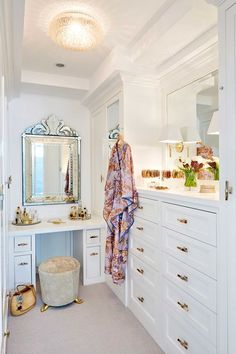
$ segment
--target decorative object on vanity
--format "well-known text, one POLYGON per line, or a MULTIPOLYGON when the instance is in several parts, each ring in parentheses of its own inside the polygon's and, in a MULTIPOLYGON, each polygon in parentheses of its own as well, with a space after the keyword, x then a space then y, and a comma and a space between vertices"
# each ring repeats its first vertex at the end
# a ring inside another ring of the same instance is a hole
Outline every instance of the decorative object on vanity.
POLYGON ((10 311, 12 316, 18 316, 23 314, 29 311, 30 310, 35 306, 36 302, 36 293, 35 289, 33 285, 18 285, 15 292, 10 295, 10 311))
POLYGON ((197 174, 203 167, 204 166, 203 163, 198 163, 197 161, 193 161, 193 160, 189 163, 187 163, 179 159, 179 162, 183 165, 178 168, 184 173, 185 177, 185 187, 187 187, 190 191, 192 187, 197 187, 197 174))
POLYGON ((38 219, 38 214, 36 209, 34 210, 30 209, 27 213, 27 209, 25 207, 23 210, 18 206, 15 213, 15 219, 12 223, 13 225, 22 226, 33 225, 37 224, 41 222, 42 221, 38 219))
POLYGON ((113 284, 121 284, 125 281, 126 266, 128 254, 128 238, 129 230, 134 221, 133 213, 138 204, 138 195, 135 186, 133 174, 133 161, 130 147, 123 139, 119 134, 119 137, 111 152, 109 163, 106 183, 105 188, 105 199, 103 215, 107 223, 107 233, 105 259, 105 273, 112 275, 113 284))
POLYGON ((206 164, 208 165, 207 170, 213 174, 214 176, 214 180, 218 181, 219 179, 219 159, 215 157, 210 161, 207 161, 206 164))
POLYGON ((56 225, 65 223, 65 221, 64 221, 60 218, 54 218, 50 219, 46 222, 51 223, 56 224, 56 225))
POLYGON ((202 145, 199 147, 197 147, 197 156, 201 156, 203 158, 207 159, 211 159, 213 156, 213 150, 210 146, 202 145))
POLYGON ((80 201, 80 138, 75 130, 65 125, 63 121, 58 119, 55 115, 51 115, 46 119, 26 129, 22 135, 23 163, 22 167, 23 173, 23 205, 74 203, 80 201))
POLYGON ((169 157, 172 157, 172 148, 174 145, 175 150, 180 153, 183 151, 183 138, 182 136, 179 128, 173 125, 167 124, 162 127, 161 132, 159 138, 159 142, 166 144, 168 144, 169 150, 169 157))
POLYGON ((72 220, 87 220, 91 219, 91 214, 88 214, 87 209, 86 207, 82 208, 84 207, 78 205, 76 206, 71 206, 69 217, 72 220))
POLYGON ((141 173, 142 177, 145 178, 153 178, 160 177, 160 171, 158 170, 142 170, 141 173))
POLYGON ((40 280, 41 292, 43 304, 41 308, 41 312, 45 312, 50 306, 57 307, 63 306, 73 302, 80 304, 84 301, 78 297, 79 285, 80 263, 78 260, 72 257, 53 257, 39 264, 39 276, 40 280))
POLYGON ((215 193, 216 191, 215 185, 200 185, 200 189, 199 192, 202 193, 215 193))

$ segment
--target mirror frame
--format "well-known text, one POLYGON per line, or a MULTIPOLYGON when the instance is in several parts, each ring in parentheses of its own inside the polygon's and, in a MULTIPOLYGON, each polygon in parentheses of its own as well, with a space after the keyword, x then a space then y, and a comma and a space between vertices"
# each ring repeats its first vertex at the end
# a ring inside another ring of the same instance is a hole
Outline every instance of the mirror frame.
POLYGON ((68 204, 72 204, 77 203, 81 200, 81 138, 75 130, 65 125, 63 120, 59 120, 56 115, 51 115, 46 119, 41 121, 25 129, 21 136, 22 154, 22 206, 47 205, 68 204), (78 151, 78 195, 76 196, 74 201, 54 201, 56 202, 48 201, 50 202, 45 201, 32 203, 33 202, 27 202, 25 193, 26 193, 25 187, 26 185, 26 170, 25 152, 26 154, 25 145, 25 137, 51 137, 66 137, 73 138, 77 141, 78 151))

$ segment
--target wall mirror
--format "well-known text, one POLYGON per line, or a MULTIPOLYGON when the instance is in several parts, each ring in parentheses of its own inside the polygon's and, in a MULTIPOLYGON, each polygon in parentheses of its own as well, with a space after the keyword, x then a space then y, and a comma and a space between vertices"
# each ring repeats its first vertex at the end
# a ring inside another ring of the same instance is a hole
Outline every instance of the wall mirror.
POLYGON ((80 169, 80 138, 76 131, 65 125, 63 121, 54 116, 49 116, 48 119, 44 120, 37 124, 26 129, 22 135, 22 143, 23 161, 22 165, 23 183, 23 205, 57 204, 68 203, 74 203, 80 201, 80 182, 81 178, 80 169))
MULTIPOLYGON (((213 116, 217 115, 213 113, 218 111, 218 71, 215 71, 190 83, 172 92, 167 95, 167 124, 179 128, 184 141, 188 142, 187 133, 198 138, 195 138, 202 142, 202 144, 212 148, 214 156, 219 156, 219 127, 217 127, 218 131, 211 135, 210 126, 214 119, 213 116)), ((188 153, 190 150, 190 157, 196 154, 196 143, 194 144, 188 144, 188 153)))

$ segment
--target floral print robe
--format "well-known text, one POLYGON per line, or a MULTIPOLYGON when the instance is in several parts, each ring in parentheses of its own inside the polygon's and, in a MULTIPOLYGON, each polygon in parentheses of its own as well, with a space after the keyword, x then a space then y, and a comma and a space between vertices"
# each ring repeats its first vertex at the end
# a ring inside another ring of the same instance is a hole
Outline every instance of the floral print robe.
POLYGON ((135 186, 133 175, 133 164, 130 146, 125 142, 121 144, 116 143, 112 149, 109 163, 107 179, 105 187, 105 201, 103 214, 108 226, 107 231, 105 258, 105 273, 112 275, 113 283, 118 284, 122 284, 125 279, 125 274, 128 252, 128 232, 133 223, 133 212, 137 206, 138 195, 135 186))

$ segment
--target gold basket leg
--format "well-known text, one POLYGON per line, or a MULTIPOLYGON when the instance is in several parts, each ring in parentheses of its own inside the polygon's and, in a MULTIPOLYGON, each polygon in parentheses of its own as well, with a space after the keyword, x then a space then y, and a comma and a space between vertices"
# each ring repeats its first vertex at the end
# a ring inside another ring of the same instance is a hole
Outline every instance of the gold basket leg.
POLYGON ((40 309, 41 312, 45 312, 50 306, 46 304, 43 304, 40 309))
POLYGON ((80 298, 77 298, 73 301, 77 304, 81 304, 84 303, 84 300, 80 298))

